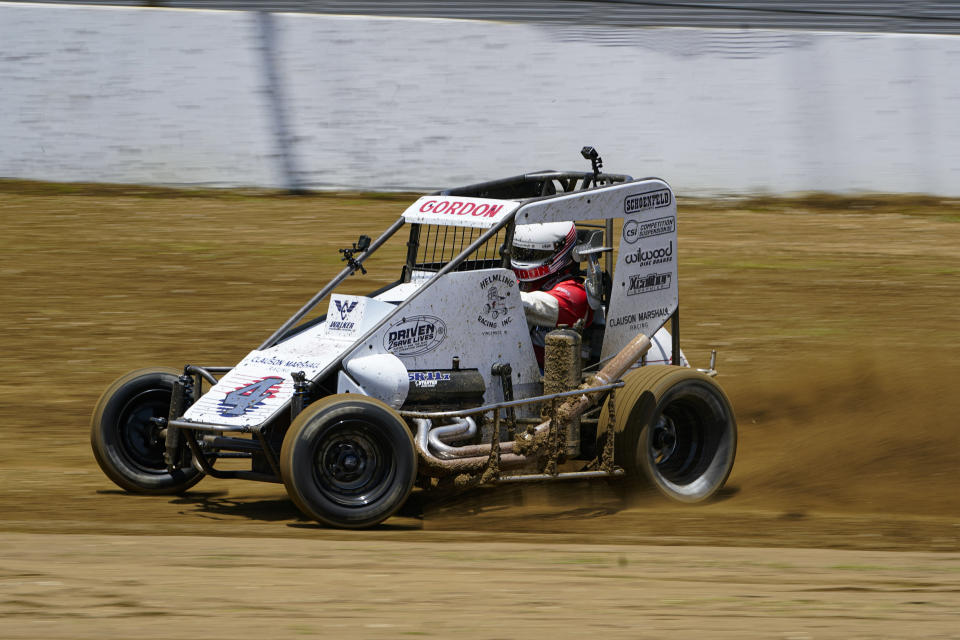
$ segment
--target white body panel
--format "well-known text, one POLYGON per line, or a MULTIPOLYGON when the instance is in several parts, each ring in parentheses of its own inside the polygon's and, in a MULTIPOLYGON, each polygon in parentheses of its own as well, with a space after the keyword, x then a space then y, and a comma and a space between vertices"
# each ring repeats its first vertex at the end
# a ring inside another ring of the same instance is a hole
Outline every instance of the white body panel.
POLYGON ((379 353, 367 355, 362 354, 345 359, 343 363, 344 371, 339 371, 337 393, 360 393, 379 399, 394 408, 400 408, 406 399, 409 388, 408 372, 400 359, 390 353, 379 353))
POLYGON ((265 423, 285 407, 294 393, 292 373, 303 371, 309 381, 352 347, 361 335, 394 309, 394 305, 364 297, 333 294, 331 299, 326 320, 269 349, 252 351, 214 386, 186 411, 184 418, 191 421, 241 427, 251 427, 265 423))
MULTIPOLYGON (((449 273, 412 301, 365 342, 357 346, 355 353, 392 352, 411 370, 450 369, 454 357, 460 358, 460 366, 465 369, 476 368, 483 377, 486 385, 485 403, 500 401, 502 397, 499 379, 492 377, 491 366, 497 362, 511 363, 516 397, 525 397, 539 392, 539 372, 523 310, 516 279, 511 270, 498 268, 473 271, 449 273)), ((382 296, 391 297, 388 292, 382 296)))
MULTIPOLYGON (((672 336, 665 328, 661 327, 651 338, 651 347, 645 355, 633 368, 649 365, 665 365, 672 364, 672 336)), ((689 363, 686 358, 681 348, 680 355, 680 366, 689 367, 689 363)))
POLYGON ((639 332, 653 336, 677 308, 679 300, 677 262, 676 203, 669 185, 658 178, 616 185, 591 193, 574 193, 526 205, 517 213, 517 224, 593 219, 625 219, 613 275, 613 287, 607 315, 601 359, 606 359, 617 353, 639 332))

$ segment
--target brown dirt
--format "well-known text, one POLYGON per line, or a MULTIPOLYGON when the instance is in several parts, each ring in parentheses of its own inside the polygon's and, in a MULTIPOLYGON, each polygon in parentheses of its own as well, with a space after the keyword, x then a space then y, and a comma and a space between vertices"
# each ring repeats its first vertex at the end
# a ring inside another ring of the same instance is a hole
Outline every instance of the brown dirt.
MULTIPOLYGON (((302 519, 280 486, 206 480, 184 497, 141 497, 122 494, 99 472, 88 447, 88 419, 98 395, 114 377, 141 365, 233 364, 299 307, 340 264, 335 249, 386 226, 410 198, 337 194, 297 198, 265 193, 186 192, 122 187, 70 186, 0 181, 0 371, 5 382, 0 414, 0 554, 0 636, 11 638, 169 636, 202 627, 205 636, 346 636, 575 637, 594 630, 624 637, 960 637, 960 492, 958 444, 960 328, 960 203, 929 198, 812 196, 714 201, 679 200, 682 339, 687 357, 700 366, 719 348, 720 381, 731 397, 741 427, 738 458, 726 491, 713 503, 689 508, 604 483, 475 489, 459 496, 415 497, 404 513, 370 532, 328 531, 302 519)), ((394 279, 402 241, 348 283, 361 293, 394 279)))

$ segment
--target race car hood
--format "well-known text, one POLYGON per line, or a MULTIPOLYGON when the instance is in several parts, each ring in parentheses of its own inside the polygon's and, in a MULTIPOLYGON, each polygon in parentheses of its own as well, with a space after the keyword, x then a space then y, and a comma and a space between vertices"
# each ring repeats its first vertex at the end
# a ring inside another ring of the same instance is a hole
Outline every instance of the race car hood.
POLYGON ((314 378, 333 362, 353 348, 360 337, 395 308, 394 304, 364 297, 334 294, 331 298, 326 320, 268 349, 252 351, 214 386, 186 411, 183 418, 188 421, 226 426, 249 427, 264 424, 285 407, 294 393, 293 373, 302 371, 308 380, 314 378))

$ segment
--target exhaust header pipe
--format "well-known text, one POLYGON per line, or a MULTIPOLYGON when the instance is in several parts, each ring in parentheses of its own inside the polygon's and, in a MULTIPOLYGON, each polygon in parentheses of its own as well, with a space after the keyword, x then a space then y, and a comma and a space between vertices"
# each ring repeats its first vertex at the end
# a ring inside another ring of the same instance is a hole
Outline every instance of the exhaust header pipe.
MULTIPOLYGON (((599 399, 598 394, 590 392, 591 388, 610 384, 620 379, 651 347, 651 339, 642 333, 634 338, 582 387, 583 394, 572 397, 557 408, 556 414, 558 421, 562 424, 579 417, 596 404, 599 399)), ((428 468, 438 471, 460 473, 484 469, 489 460, 491 445, 487 444, 447 448, 446 455, 456 455, 456 458, 441 459, 430 451, 428 433, 431 423, 427 420, 417 419, 416 448, 428 468)), ((501 462, 504 466, 511 466, 533 461, 533 457, 513 454, 514 442, 504 442, 499 445, 502 453, 501 462)), ((525 438, 532 439, 549 431, 552 422, 548 420, 535 427, 532 434, 526 434, 525 438)))

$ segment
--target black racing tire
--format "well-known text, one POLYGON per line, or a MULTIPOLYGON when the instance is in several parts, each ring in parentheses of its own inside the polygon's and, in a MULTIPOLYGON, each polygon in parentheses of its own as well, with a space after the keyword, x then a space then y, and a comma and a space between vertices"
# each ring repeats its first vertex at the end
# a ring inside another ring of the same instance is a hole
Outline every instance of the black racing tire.
MULTIPOLYGON (((737 446, 737 426, 730 402, 718 384, 710 377, 689 368, 665 365, 651 365, 630 371, 624 376, 625 386, 615 392, 616 409, 614 459, 632 477, 646 479, 663 494, 678 501, 692 503, 708 499, 724 485, 732 469, 737 446)), ((598 433, 601 437, 607 432, 609 399, 601 412, 598 433)))
POLYGON ((149 420, 154 417, 168 417, 173 385, 179 374, 176 370, 165 368, 147 368, 133 371, 114 381, 101 396, 91 419, 91 444, 96 461, 105 474, 118 486, 130 492, 146 494, 180 494, 202 480, 203 474, 193 467, 169 472, 164 461, 165 441, 158 436, 160 428, 149 420))
POLYGON ((380 400, 356 394, 339 394, 326 397, 310 405, 292 423, 283 440, 280 459, 281 474, 289 496, 304 515, 330 526, 353 529, 374 526, 394 514, 409 497, 417 475, 417 460, 412 434, 399 414, 380 400))

